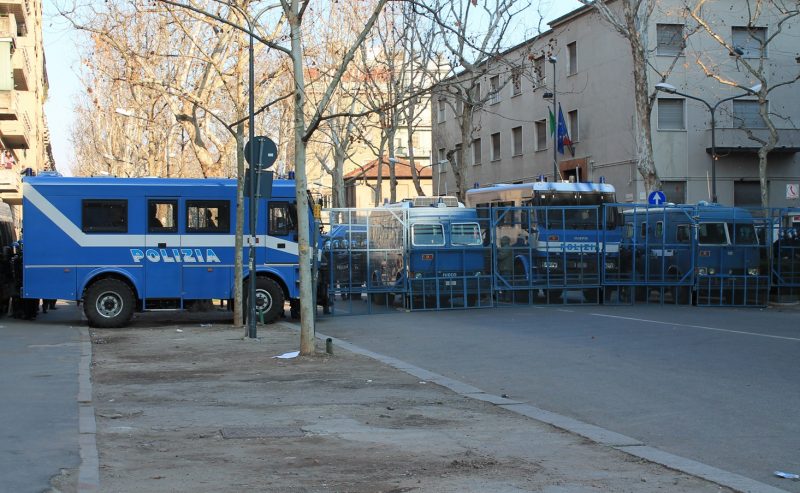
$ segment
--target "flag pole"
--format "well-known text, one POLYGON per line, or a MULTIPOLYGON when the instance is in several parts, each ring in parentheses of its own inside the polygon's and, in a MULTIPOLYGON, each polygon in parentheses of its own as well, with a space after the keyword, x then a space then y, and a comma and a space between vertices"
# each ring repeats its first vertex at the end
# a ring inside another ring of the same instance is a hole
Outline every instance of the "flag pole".
POLYGON ((553 140, 553 181, 556 182, 559 180, 559 176, 557 162, 557 150, 558 128, 557 98, 556 85, 556 66, 557 58, 554 56, 550 56, 549 60, 553 67, 553 119, 554 123, 553 140))

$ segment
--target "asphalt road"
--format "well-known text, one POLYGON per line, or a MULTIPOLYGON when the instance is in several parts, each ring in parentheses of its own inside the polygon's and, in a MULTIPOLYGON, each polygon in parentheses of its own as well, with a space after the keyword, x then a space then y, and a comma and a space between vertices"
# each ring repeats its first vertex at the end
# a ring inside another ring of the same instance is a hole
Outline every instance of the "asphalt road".
POLYGON ((26 322, 3 317, 0 321, 0 423, 0 491, 20 493, 45 491, 50 485, 50 478, 58 474, 62 468, 77 468, 80 462, 78 443, 78 367, 80 359, 80 333, 77 327, 65 325, 60 312, 69 310, 65 309, 40 315, 38 322, 26 322))
POLYGON ((800 482, 777 478, 772 474, 777 470, 800 473, 800 357, 800 310, 635 306, 629 307, 569 306, 560 307, 520 307, 465 311, 400 313, 364 316, 345 316, 322 319, 316 330, 481 388, 485 391, 525 402, 642 440, 648 445, 791 491, 800 492, 800 482))

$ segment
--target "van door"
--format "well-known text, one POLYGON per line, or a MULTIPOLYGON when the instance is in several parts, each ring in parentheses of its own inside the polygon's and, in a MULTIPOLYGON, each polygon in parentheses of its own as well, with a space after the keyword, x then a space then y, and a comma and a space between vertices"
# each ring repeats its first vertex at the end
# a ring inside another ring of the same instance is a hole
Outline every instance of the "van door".
POLYGON ((147 197, 147 210, 144 265, 145 271, 145 291, 143 298, 155 299, 172 298, 180 298, 182 291, 180 253, 181 244, 178 223, 178 198, 163 198, 147 197))
POLYGON ((298 233, 296 204, 286 201, 270 201, 268 205, 266 247, 266 264, 298 264, 298 233))

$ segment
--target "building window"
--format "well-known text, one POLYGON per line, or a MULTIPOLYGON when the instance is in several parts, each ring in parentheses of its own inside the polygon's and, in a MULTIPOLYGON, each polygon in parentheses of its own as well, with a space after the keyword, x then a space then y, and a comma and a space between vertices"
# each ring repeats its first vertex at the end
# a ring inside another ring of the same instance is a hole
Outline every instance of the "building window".
POLYGON ((579 129, 578 110, 573 110, 568 112, 569 134, 570 140, 573 142, 577 142, 579 139, 579 129))
POLYGON ((761 207, 761 196, 760 183, 757 181, 734 181, 734 206, 741 207, 761 207))
POLYGON ((455 161, 454 165, 458 167, 458 169, 461 169, 463 162, 463 152, 461 143, 457 143, 459 144, 455 144, 454 151, 454 157, 455 161))
POLYGON ((186 203, 186 229, 187 233, 230 233, 230 202, 226 200, 188 200, 186 203))
POLYGON ((684 113, 685 105, 683 99, 658 98, 658 130, 685 130, 685 120, 684 113))
POLYGON ((128 204, 127 200, 112 200, 110 199, 100 200, 87 199, 82 201, 82 231, 86 233, 128 233, 128 227, 127 222, 128 216, 127 208, 128 204))
POLYGON ((500 100, 500 96, 499 92, 500 88, 500 80, 499 75, 495 75, 490 78, 490 91, 489 100, 490 104, 497 104, 500 100))
POLYGON ((546 83, 546 72, 545 59, 542 55, 534 60, 534 87, 543 87, 546 83))
POLYGON ((763 56, 767 57, 766 46, 766 27, 740 27, 734 26, 732 29, 732 42, 734 49, 738 49, 742 51, 741 56, 745 58, 760 58, 763 50, 763 56))
POLYGON ((512 136, 513 156, 521 156, 523 152, 523 135, 522 128, 523 127, 520 126, 512 128, 512 136))
POLYGON ((455 107, 456 115, 459 116, 463 115, 464 103, 460 96, 457 96, 456 106, 455 107))
POLYGON ((481 101, 482 94, 481 90, 481 86, 480 82, 476 82, 473 88, 472 93, 472 101, 477 102, 481 101))
POLYGON ((447 161, 446 152, 445 148, 439 148, 437 152, 437 159, 439 163, 441 163, 445 161, 447 161))
POLYGON ((733 123, 735 128, 764 128, 767 126, 759 112, 759 102, 755 100, 733 100, 733 123))
POLYGON ((686 197, 685 193, 686 189, 686 181, 674 181, 662 180, 662 190, 666 197, 666 201, 669 203, 681 204, 686 203, 686 197))
POLYGON ((474 139, 472 144, 473 156, 473 165, 481 164, 481 152, 482 154, 481 145, 481 139, 479 138, 474 139))
POLYGON ((512 70, 511 78, 512 86, 512 95, 514 96, 522 94, 521 83, 522 73, 522 69, 517 67, 512 70))
POLYGON ((494 161, 500 160, 501 153, 500 140, 500 133, 495 133, 491 135, 491 160, 494 161))
POLYGON ((538 151, 546 149, 547 145, 547 139, 546 120, 540 120, 535 122, 536 143, 537 141, 536 150, 538 151))
POLYGON ((569 75, 573 75, 577 73, 578 69, 577 51, 576 42, 572 42, 567 45, 568 55, 569 71, 569 75))
POLYGON ((438 101, 437 110, 437 123, 441 123, 445 121, 446 113, 446 103, 444 98, 440 98, 438 101))
POLYGON ((669 55, 674 56, 682 53, 684 45, 683 32, 684 28, 683 24, 657 24, 657 55, 669 55))

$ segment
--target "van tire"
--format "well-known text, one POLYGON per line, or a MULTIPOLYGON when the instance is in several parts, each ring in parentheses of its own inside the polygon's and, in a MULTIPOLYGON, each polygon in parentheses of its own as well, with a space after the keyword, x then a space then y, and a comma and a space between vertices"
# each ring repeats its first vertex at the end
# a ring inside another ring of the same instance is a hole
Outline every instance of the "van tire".
POLYGON ((129 284, 117 279, 107 278, 94 282, 86 289, 85 296, 84 311, 90 326, 101 328, 116 328, 126 326, 132 318, 135 306, 135 298, 129 284))
MULTIPOLYGON (((271 323, 278 319, 284 311, 285 298, 282 288, 272 279, 264 277, 256 277, 256 322, 261 322, 261 314, 263 311, 263 319, 264 323, 271 323)), ((246 281, 245 302, 245 322, 249 312, 248 306, 249 294, 249 286, 246 281)))

